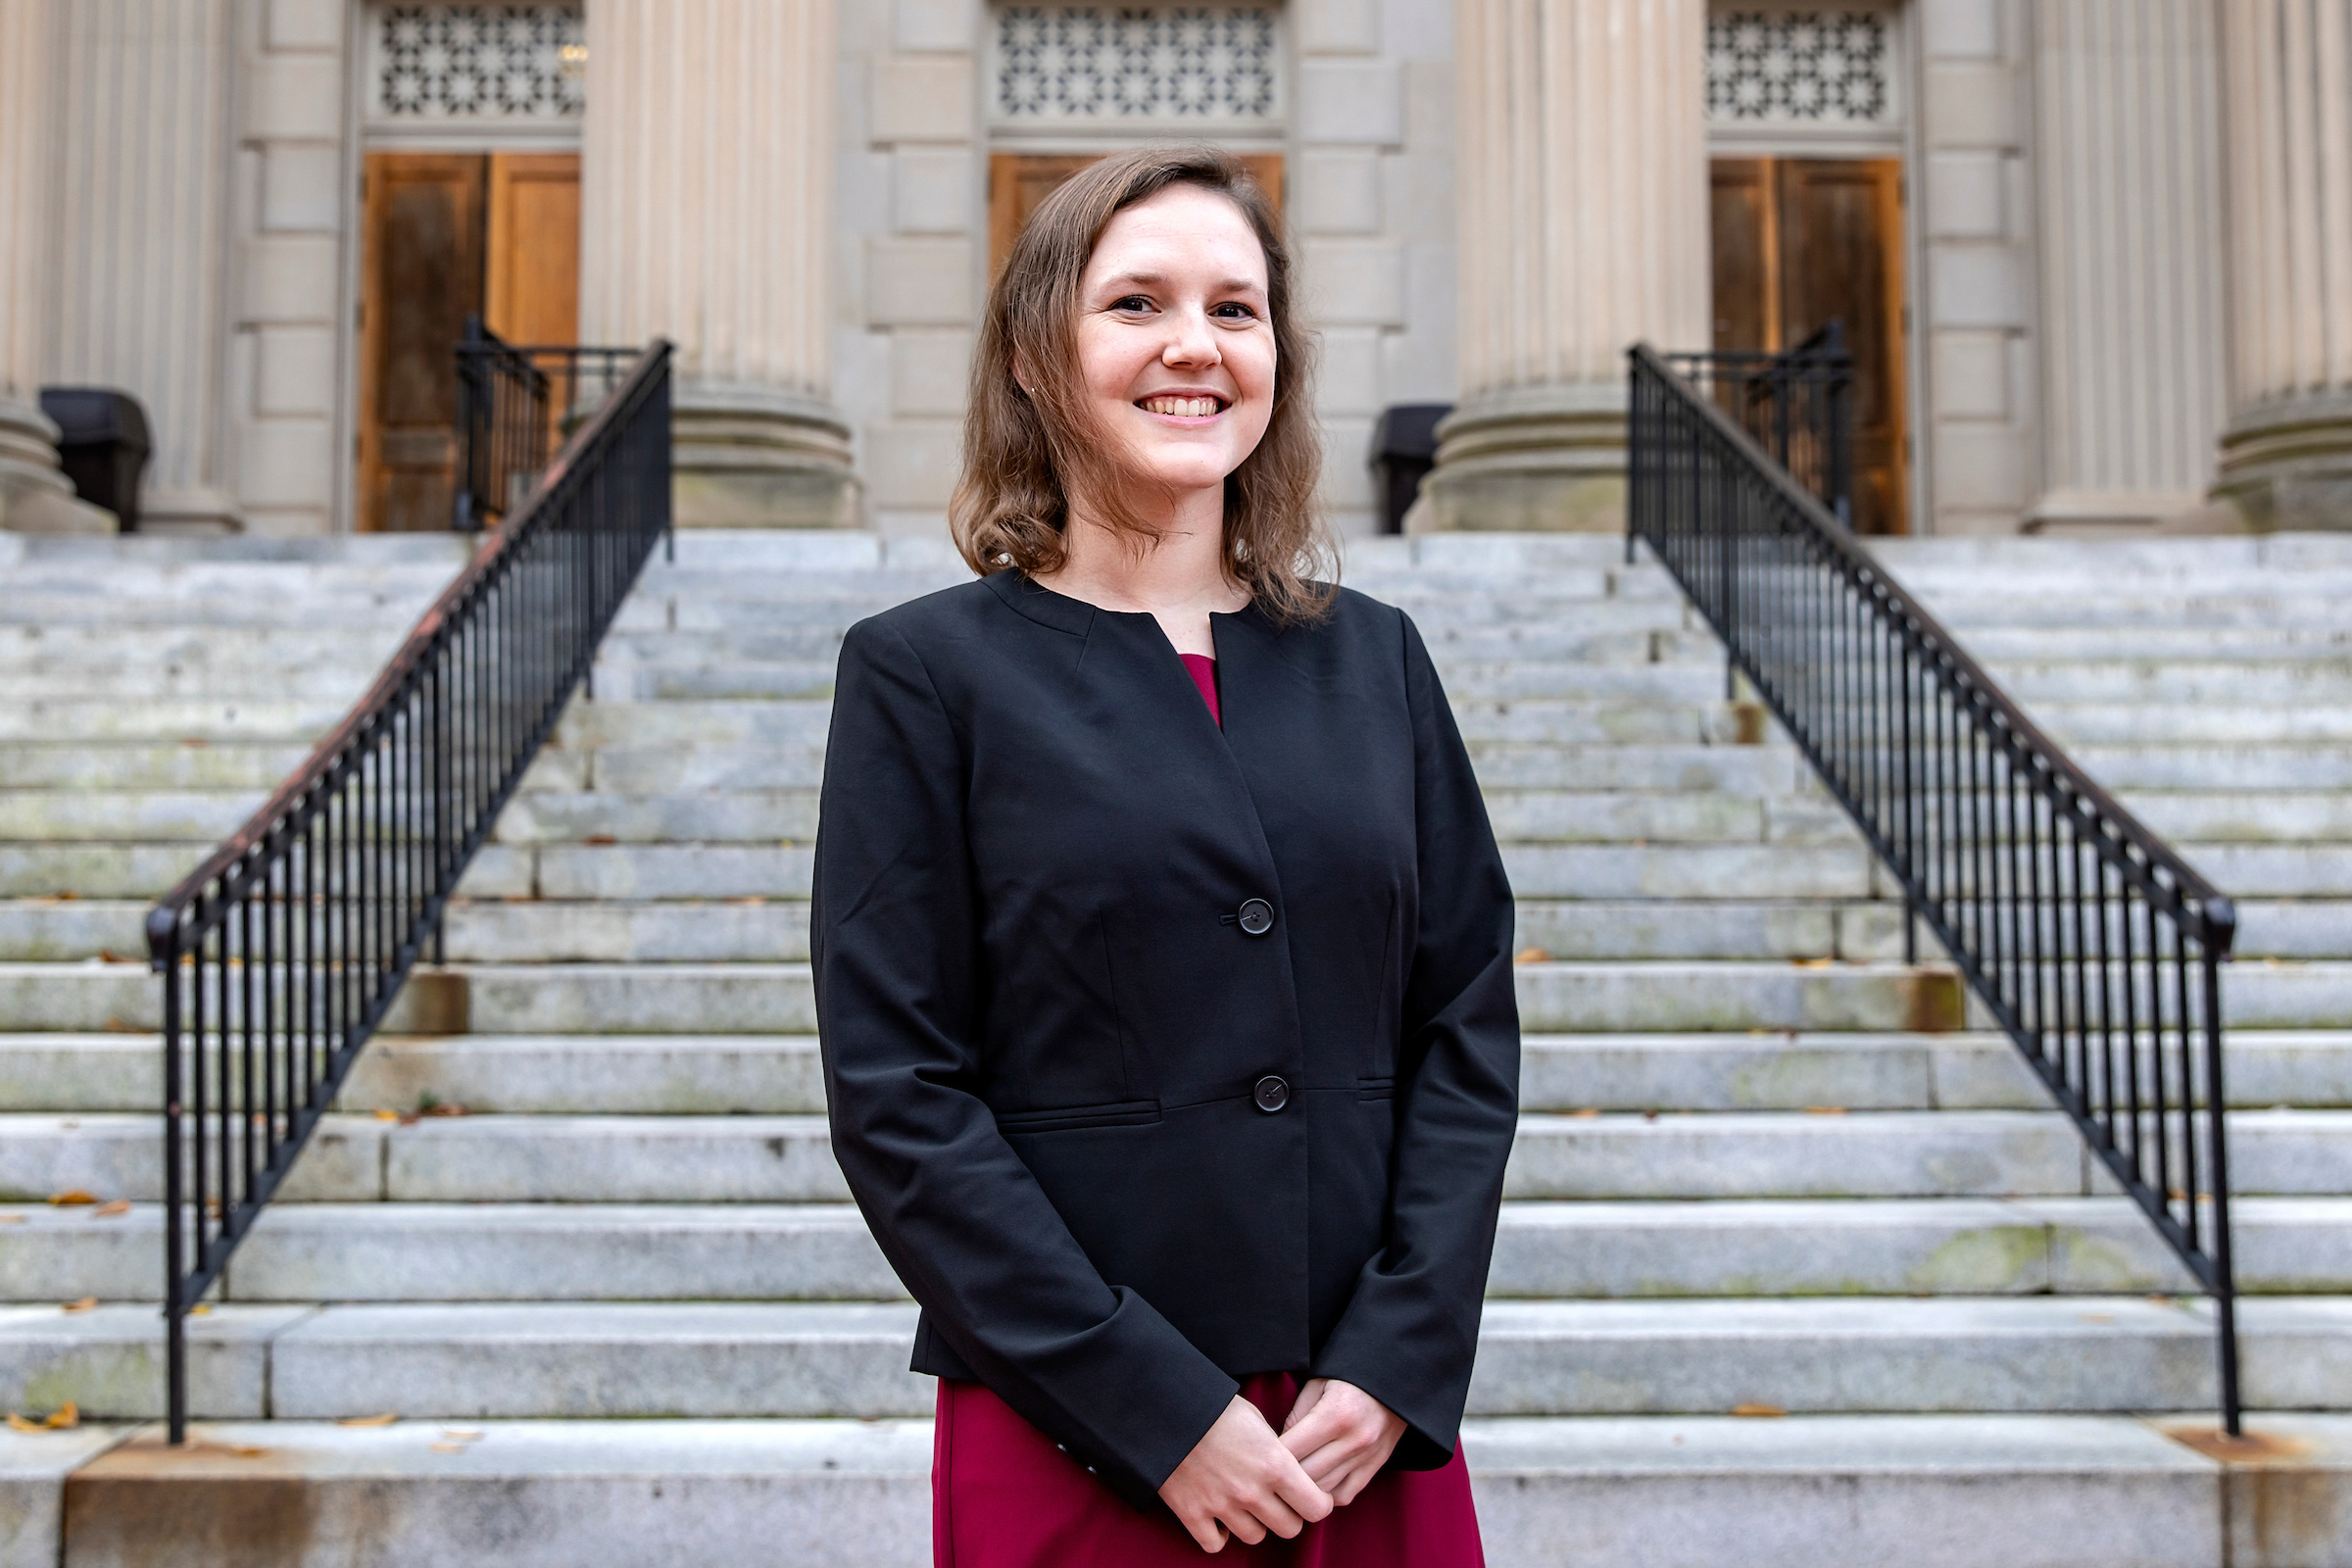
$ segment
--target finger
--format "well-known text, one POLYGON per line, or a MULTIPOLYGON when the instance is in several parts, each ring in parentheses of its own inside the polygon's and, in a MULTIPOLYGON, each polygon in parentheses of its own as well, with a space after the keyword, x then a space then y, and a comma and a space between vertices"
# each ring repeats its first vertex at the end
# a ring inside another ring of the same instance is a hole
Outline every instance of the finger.
POLYGON ((1294 1461, 1275 1479, 1274 1492, 1284 1503, 1305 1521, 1318 1521, 1328 1516, 1334 1505, 1329 1494, 1294 1461))
POLYGON ((1332 1493, 1334 1481, 1351 1472, 1366 1451, 1361 1444, 1341 1441, 1328 1444, 1299 1458, 1300 1467, 1314 1484, 1328 1494, 1332 1493))
POLYGON ((1317 1410, 1298 1421, 1295 1426, 1287 1425, 1281 1436, 1285 1446, 1296 1456, 1300 1458, 1334 1442, 1346 1440, 1350 1422, 1337 1400, 1325 1400, 1317 1410))
POLYGON ((1247 1498, 1247 1504, 1255 1520, 1267 1530, 1287 1540, 1298 1537, 1307 1521, 1276 1492, 1258 1492, 1247 1498))
POLYGON ((1212 1516, 1192 1517, 1180 1515, 1180 1522, 1205 1552, 1213 1554, 1221 1550, 1227 1540, 1225 1528, 1212 1516))
POLYGON ((1300 1391, 1283 1424, 1282 1431, 1286 1434, 1320 1403, 1329 1387, 1330 1379, 1308 1379, 1301 1387, 1300 1391))
POLYGON ((1351 1503, 1380 1474, 1382 1464, 1366 1459, 1352 1467, 1326 1487, 1333 1496, 1336 1506, 1351 1503))
POLYGON ((1266 1531, 1247 1505, 1237 1502, 1220 1513, 1219 1523, 1231 1532, 1232 1537, 1248 1545, 1256 1545, 1264 1540, 1266 1531))

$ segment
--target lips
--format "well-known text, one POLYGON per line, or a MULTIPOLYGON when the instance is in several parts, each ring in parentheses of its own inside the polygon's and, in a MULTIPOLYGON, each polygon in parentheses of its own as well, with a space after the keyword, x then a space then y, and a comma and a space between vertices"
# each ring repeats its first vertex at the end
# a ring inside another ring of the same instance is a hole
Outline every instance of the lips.
POLYGON ((1226 405, 1225 400, 1211 395, 1156 395, 1139 400, 1138 406, 1151 413, 1177 417, 1207 417, 1219 413, 1226 405))

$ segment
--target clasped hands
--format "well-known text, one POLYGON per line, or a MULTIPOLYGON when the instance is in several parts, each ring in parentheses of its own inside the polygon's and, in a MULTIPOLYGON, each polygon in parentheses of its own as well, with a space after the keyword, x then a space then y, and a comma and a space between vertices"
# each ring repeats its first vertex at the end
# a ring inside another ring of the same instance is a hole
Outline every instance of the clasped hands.
POLYGON ((1159 1489, 1159 1494, 1205 1552, 1217 1553, 1231 1537, 1254 1546, 1270 1532, 1287 1539, 1354 1499, 1387 1461, 1404 1429, 1404 1422, 1363 1391, 1344 1381, 1317 1378, 1305 1382, 1278 1436, 1255 1406, 1237 1395, 1201 1440, 1159 1489))

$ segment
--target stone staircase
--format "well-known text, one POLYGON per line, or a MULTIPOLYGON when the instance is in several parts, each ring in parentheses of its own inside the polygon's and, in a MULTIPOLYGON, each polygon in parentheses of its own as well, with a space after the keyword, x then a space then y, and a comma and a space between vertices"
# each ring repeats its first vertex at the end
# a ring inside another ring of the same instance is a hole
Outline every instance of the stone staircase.
MULTIPOLYGON (((155 984, 139 961, 143 906, 233 827, 361 689, 460 556, 450 541, 370 539, 294 546, 38 542, 0 552, 0 1404, 35 1415, 76 1400, 82 1429, 0 1436, 0 1568, 69 1562, 400 1563, 916 1564, 927 1560, 928 1382, 904 1370, 913 1313, 850 1205, 826 1145, 806 957, 808 873, 834 650, 857 617, 966 575, 942 546, 858 535, 686 534, 624 609, 595 675, 477 862, 446 932, 466 1029, 379 1038, 209 1311, 192 1321, 196 1446, 159 1450, 161 1238, 155 984)), ((1897 542, 1888 561, 2090 767, 2241 901, 2244 957, 2226 977, 2247 1392, 2267 1439, 2227 1471, 2211 1454, 2211 1317, 2143 1221, 2108 1189, 2001 1038, 1977 1030, 1948 970, 1902 964, 1902 921, 1858 837, 1756 708, 1725 701, 1721 654, 1655 566, 1625 567, 1614 538, 1454 536, 1359 542, 1347 580, 1413 612, 1446 675, 1520 895, 1526 1118, 1511 1173, 1466 1442, 1494 1564, 2294 1564, 2352 1561, 2352 542, 2317 537, 2124 544, 1897 542)))

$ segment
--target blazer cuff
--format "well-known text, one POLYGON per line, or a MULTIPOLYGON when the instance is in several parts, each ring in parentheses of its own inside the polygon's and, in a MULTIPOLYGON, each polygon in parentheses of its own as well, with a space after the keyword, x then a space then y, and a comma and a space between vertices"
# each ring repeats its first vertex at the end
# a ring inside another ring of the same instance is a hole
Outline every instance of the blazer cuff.
MULTIPOLYGON (((1384 1316, 1359 1298, 1313 1359, 1307 1376, 1340 1380, 1361 1389, 1407 1424, 1387 1467, 1401 1470, 1433 1470, 1447 1464, 1457 1446, 1475 1349, 1475 1328, 1472 1345, 1447 1348, 1444 1345, 1453 1334, 1433 1335, 1374 1326, 1373 1320, 1384 1316), (1431 1346, 1431 1350, 1408 1352, 1406 1347, 1431 1346)), ((1413 1314, 1426 1326, 1428 1314, 1413 1314)))

